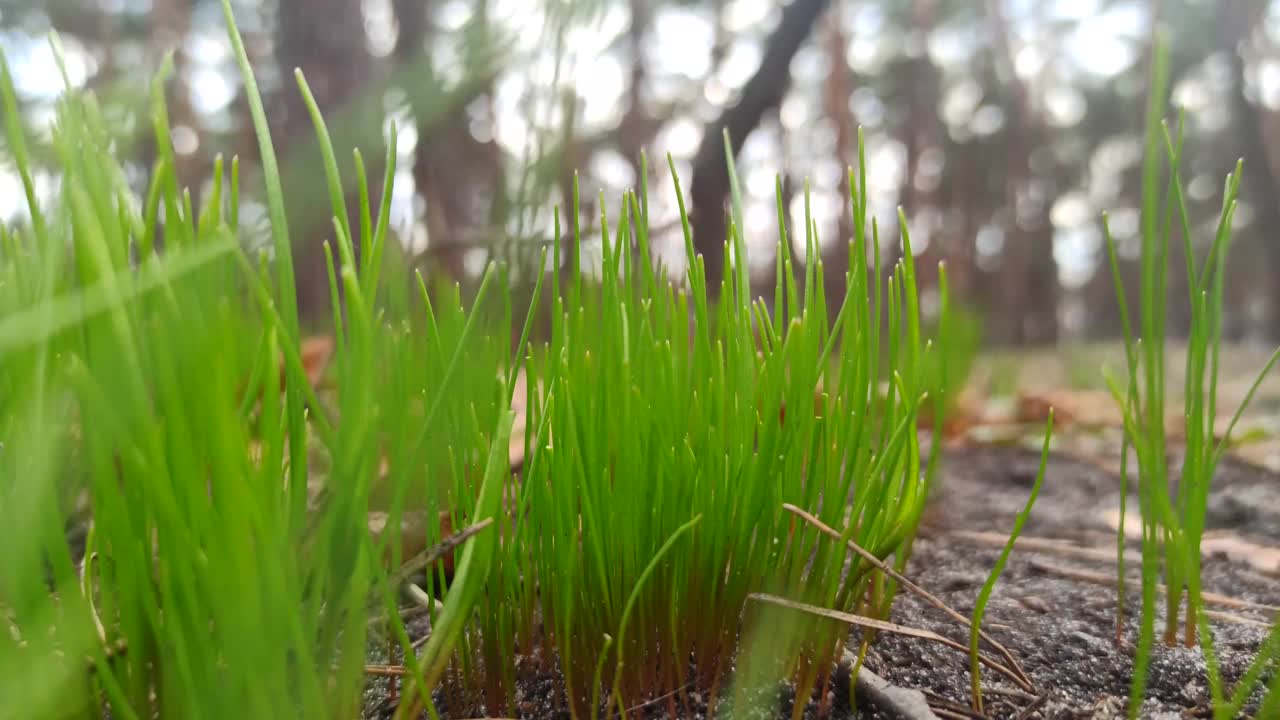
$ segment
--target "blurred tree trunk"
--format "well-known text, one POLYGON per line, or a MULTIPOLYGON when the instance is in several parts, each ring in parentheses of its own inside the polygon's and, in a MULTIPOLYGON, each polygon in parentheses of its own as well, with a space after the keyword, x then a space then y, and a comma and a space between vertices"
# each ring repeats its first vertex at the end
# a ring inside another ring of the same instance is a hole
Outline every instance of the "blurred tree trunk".
POLYGON ((1000 0, 987 0, 987 11, 994 38, 993 48, 1008 79, 1011 96, 1007 105, 1009 117, 1006 154, 1006 179, 1008 210, 1001 268, 998 313, 1002 316, 991 332, 992 339, 1014 344, 1052 343, 1057 337, 1058 276, 1053 251, 1053 228, 1049 215, 1056 194, 1050 176, 1037 173, 1033 165, 1033 154, 1044 145, 1047 137, 1029 89, 1016 73, 1010 32, 1000 0))
POLYGON ((640 153, 652 142, 663 123, 650 112, 645 99, 647 90, 648 60, 644 52, 652 22, 652 9, 650 0, 629 0, 631 19, 626 36, 626 43, 631 62, 629 82, 626 95, 627 103, 618 126, 618 140, 621 151, 633 170, 635 188, 640 187, 640 153))
POLYGON ((851 112, 852 74, 846 56, 849 40, 843 24, 843 2, 836 2, 829 13, 826 31, 823 38, 829 66, 828 76, 824 85, 824 111, 835 130, 835 148, 842 172, 837 187, 841 207, 835 237, 825 249, 827 305, 832 313, 837 313, 846 290, 846 275, 850 259, 850 244, 853 238, 854 227, 848 170, 852 167, 856 171, 858 161, 857 132, 856 120, 851 112))
POLYGON ((708 291, 717 293, 723 271, 723 244, 727 237, 726 199, 730 192, 723 136, 728 131, 731 151, 736 157, 748 136, 759 124, 766 112, 780 103, 789 85, 791 61, 810 33, 817 19, 827 7, 829 0, 794 0, 782 10, 780 21, 768 38, 759 67, 743 88, 737 101, 706 127, 700 146, 694 160, 690 191, 690 218, 695 248, 704 258, 708 291))
MULTIPOLYGON (((1280 183, 1276 180, 1280 172, 1280 123, 1272 112, 1249 99, 1246 94, 1246 45, 1262 23, 1269 4, 1266 0, 1241 0, 1219 5, 1218 32, 1220 47, 1229 59, 1232 69, 1232 109, 1236 156, 1244 159, 1241 195, 1248 200, 1255 213, 1251 227, 1260 229, 1263 260, 1269 270, 1265 275, 1273 279, 1280 276, 1280 241, 1273 235, 1280 231, 1280 183)), ((1269 287, 1268 308, 1264 331, 1269 341, 1280 341, 1280 283, 1271 282, 1269 287)))
MULTIPOLYGON (((323 243, 328 240, 337 262, 332 213, 324 190, 325 180, 315 144, 313 124, 294 80, 294 68, 302 69, 319 108, 332 128, 335 116, 367 85, 375 80, 373 61, 367 49, 361 4, 350 0, 279 0, 276 28, 276 47, 279 75, 272 135, 278 147, 287 147, 285 164, 298 170, 288 178, 298 178, 316 187, 287 188, 286 201, 296 270, 299 313, 311 322, 328 314, 331 309, 323 243)), ((335 144, 334 151, 345 182, 354 183, 352 147, 335 144)), ((371 186, 380 175, 381 152, 365 147, 365 161, 376 164, 370 168, 371 186)), ((359 226, 355 193, 348 193, 348 209, 354 234, 359 226)))
MULTIPOLYGON (((940 77, 927 52, 927 41, 934 27, 936 6, 935 0, 912 0, 910 34, 917 47, 907 63, 903 93, 907 96, 908 118, 905 141, 906 161, 899 201, 909 224, 908 232, 921 211, 933 203, 933 191, 922 189, 919 174, 922 156, 939 138, 937 111, 940 89, 940 77)), ((893 267, 902 257, 904 250, 900 235, 890 246, 884 270, 886 274, 893 272, 893 267)), ((918 241, 913 249, 919 254, 923 247, 918 241)), ((923 242, 924 236, 917 233, 917 240, 923 242)))
POLYGON ((901 203, 909 219, 929 201, 929 194, 919 189, 918 176, 921 156, 937 138, 937 123, 936 108, 939 97, 939 76, 927 52, 927 40, 934 26, 935 0, 913 0, 911 34, 919 44, 908 61, 903 90, 907 97, 908 115, 908 126, 906 130, 906 170, 903 177, 902 198, 901 203))
POLYGON ((957 220, 957 231, 950 238, 945 259, 953 298, 967 303, 974 302, 978 273, 975 237, 979 228, 977 220, 979 203, 978 198, 982 185, 972 180, 978 177, 978 144, 969 140, 952 147, 948 163, 954 163, 957 169, 949 174, 952 179, 949 207, 954 208, 957 220))
MULTIPOLYGON (((505 180, 502 151, 492 136, 480 141, 471 130, 473 122, 493 126, 491 81, 476 89, 475 96, 457 104, 441 115, 424 105, 422 95, 409 88, 406 93, 417 122, 418 137, 413 168, 416 189, 424 202, 430 260, 449 278, 461 282, 467 279, 465 259, 468 251, 481 246, 492 250, 505 225, 505 180)), ((394 7, 401 30, 394 53, 400 65, 416 67, 421 75, 431 77, 438 71, 431 64, 429 46, 436 39, 429 35, 427 20, 430 4, 424 0, 395 0, 394 7)), ((475 3, 472 18, 464 28, 463 48, 471 56, 463 58, 465 73, 483 66, 490 48, 487 1, 475 3)))

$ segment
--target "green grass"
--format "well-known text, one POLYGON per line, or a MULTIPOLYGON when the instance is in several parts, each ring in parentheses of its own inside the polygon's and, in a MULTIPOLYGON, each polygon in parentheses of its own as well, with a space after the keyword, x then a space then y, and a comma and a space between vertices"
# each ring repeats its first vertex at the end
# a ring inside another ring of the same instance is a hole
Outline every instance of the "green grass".
MULTIPOLYGON (((545 349, 531 354, 543 390, 530 398, 529 428, 538 428, 519 491, 523 513, 513 541, 512 571, 497 582, 533 578, 576 715, 594 714, 594 675, 603 654, 648 659, 623 676, 605 662, 603 681, 620 701, 679 694, 689 682, 689 659, 696 659, 694 683, 715 695, 725 683, 739 643, 740 612, 750 592, 786 592, 829 607, 885 606, 885 597, 870 597, 866 567, 844 574, 846 555, 817 542, 815 531, 796 528, 781 510, 786 501, 807 507, 883 557, 896 552, 913 533, 926 495, 914 420, 923 397, 924 365, 910 252, 888 285, 890 366, 895 371, 887 393, 881 393, 879 299, 868 278, 879 277, 861 231, 854 237, 849 295, 832 325, 821 292, 801 293, 787 238, 778 241, 778 301, 772 310, 746 293, 744 243, 733 224, 718 306, 712 306, 685 225, 690 267, 687 290, 672 286, 631 254, 647 257, 647 203, 643 193, 628 196, 614 225, 602 216, 603 277, 597 287, 552 276, 553 330, 545 349), (650 559, 689 521, 702 517, 668 561, 652 568, 650 559), (625 607, 634 608, 625 642, 620 632, 625 607)), ((795 638, 776 673, 795 674, 803 692, 825 678, 836 648, 820 634, 795 638)), ((821 288, 823 270, 812 225, 807 217, 805 287, 821 288)), ((499 614, 483 620, 486 641, 507 626, 532 622, 532 615, 506 620, 499 614)), ((865 197, 853 197, 855 215, 862 219, 865 197)))
MULTIPOLYGON (((381 207, 373 208, 361 155, 339 160, 302 74, 295 78, 313 119, 332 207, 333 391, 316 391, 305 375, 284 197, 263 107, 226 1, 228 34, 241 68, 259 145, 271 230, 269 252, 250 256, 239 227, 239 161, 215 162, 212 188, 198 208, 176 181, 160 72, 152 86, 151 119, 160 153, 144 196, 128 188, 95 98, 69 89, 60 101, 53 136, 61 192, 48 204, 36 198, 12 81, 4 65, 0 81, 7 143, 28 192, 30 222, 0 231, 0 538, 6 549, 0 583, 0 717, 185 717, 350 717, 359 712, 372 615, 383 613, 411 671, 397 716, 412 717, 442 682, 453 697, 500 712, 515 699, 517 654, 559 669, 575 717, 610 714, 662 695, 674 707, 733 694, 733 709, 789 678, 803 699, 828 682, 845 630, 832 621, 743 613, 748 594, 767 592, 834 609, 884 616, 897 588, 860 559, 783 512, 784 502, 805 508, 877 556, 904 566, 937 467, 938 447, 922 458, 917 415, 928 401, 939 425, 966 358, 924 338, 909 235, 899 265, 881 274, 878 225, 867 214, 865 164, 849 174, 854 228, 842 305, 827 309, 816 223, 805 213, 802 258, 780 230, 773 302, 750 296, 737 178, 722 286, 709 289, 681 206, 689 273, 677 284, 650 262, 648 188, 627 194, 612 218, 601 202, 600 277, 586 278, 576 254, 568 271, 539 275, 530 307, 515 307, 505 269, 491 266, 473 296, 411 276, 387 227, 396 147, 387 148, 381 207), (451 581, 437 565, 416 582, 433 603, 431 639, 415 654, 398 611, 403 546, 441 541, 435 521, 403 538, 400 520, 443 513, 453 528, 491 522, 466 543, 451 581), (512 395, 522 368, 528 372, 524 470, 518 481, 507 467, 512 395), (65 529, 92 517, 81 568, 65 529), (353 173, 360 202, 352 218, 342 193, 353 173), (550 335, 533 333, 538 306, 550 307, 550 335), (387 512, 389 533, 369 531, 370 510, 387 512)), ((542 253, 588 245, 576 223, 542 253)), ((943 271, 941 339, 952 337, 943 271)))
MULTIPOLYGON (((652 261, 647 185, 612 209, 600 200, 599 240, 560 227, 538 266, 572 248, 567 269, 537 274, 529 304, 518 303, 506 267, 490 266, 472 294, 413 275, 388 228, 396 133, 387 149, 380 207, 373 208, 362 155, 339 159, 303 75, 294 78, 312 116, 332 211, 332 391, 313 388, 304 369, 284 194, 261 100, 226 1, 229 37, 241 66, 259 145, 271 234, 268 253, 251 256, 239 223, 240 162, 215 161, 211 189, 198 207, 176 180, 163 93, 168 63, 153 82, 149 118, 160 151, 145 194, 129 188, 96 99, 70 90, 60 99, 51 145, 60 191, 45 203, 37 195, 12 79, 0 56, 0 111, 30 212, 22 226, 0 228, 0 500, 0 717, 352 717, 360 711, 369 645, 390 637, 409 669, 397 717, 416 717, 442 686, 453 711, 483 705, 491 714, 512 711, 518 683, 537 671, 558 671, 574 718, 610 716, 658 699, 674 712, 704 702, 732 713, 775 701, 780 679, 796 685, 795 718, 828 682, 846 636, 839 622, 746 601, 758 592, 844 613, 886 617, 897 585, 846 548, 849 540, 902 570, 938 469, 939 441, 924 457, 918 435, 924 409, 940 428, 976 344, 977 326, 952 308, 940 268, 941 321, 923 329, 911 242, 901 215, 903 260, 882 274, 878 223, 868 216, 862 151, 849 179, 853 230, 841 307, 828 309, 816 224, 806 211, 802 254, 794 258, 779 190, 779 233, 772 303, 750 294, 737 174, 730 163, 732 208, 721 287, 709 288, 681 205, 688 273, 676 283, 652 261), (439 544, 441 512, 455 529, 476 526, 450 579, 438 564, 412 580, 430 601, 432 636, 417 652, 400 616, 405 548, 439 544), (519 373, 526 371, 523 473, 516 479, 507 463, 519 373), (822 542, 817 528, 783 511, 803 507, 846 542, 822 542), (81 563, 67 532, 92 518, 81 563), (599 276, 581 272, 583 247, 600 249, 599 276), (388 532, 370 531, 369 511, 386 513, 388 532), (550 318, 549 333, 534 332, 540 307, 550 318), (353 217, 343 194, 352 186, 359 195, 353 217)), ((1142 296, 1137 341, 1116 272, 1126 336, 1127 383, 1108 376, 1138 458, 1138 493, 1143 519, 1142 619, 1130 712, 1137 716, 1156 635, 1156 574, 1166 575, 1165 641, 1176 641, 1182 596, 1187 597, 1184 642, 1204 647, 1216 717, 1232 717, 1259 695, 1261 717, 1280 710, 1280 679, 1252 695, 1280 654, 1280 622, 1231 693, 1223 685, 1201 603, 1199 546, 1210 482, 1229 440, 1214 437, 1225 262, 1240 170, 1227 177, 1220 225, 1201 267, 1197 264, 1180 183, 1181 137, 1163 127, 1163 45, 1157 49, 1144 178, 1142 296), (1186 362, 1187 448, 1182 481, 1171 491, 1165 434, 1165 258, 1174 227, 1185 239, 1192 322, 1186 362)), ((1007 547, 976 605, 974 628, 1007 556, 1007 547)))
MULTIPOLYGON (((1263 378, 1280 357, 1280 350, 1271 356, 1218 441, 1214 438, 1226 260, 1241 173, 1241 164, 1226 178, 1219 222, 1203 265, 1199 267, 1180 177, 1182 154, 1181 126, 1172 134, 1163 118, 1167 84, 1167 52, 1162 35, 1157 34, 1147 119, 1143 179, 1140 334, 1135 340, 1115 248, 1104 218, 1104 231, 1123 324, 1128 375, 1126 385, 1108 374, 1107 382, 1124 415, 1126 443, 1135 449, 1138 463, 1138 496, 1142 522, 1142 612, 1129 713, 1135 719, 1141 708, 1156 632, 1156 575, 1162 568, 1166 583, 1164 641, 1171 646, 1177 641, 1179 616, 1185 592, 1186 606, 1183 641, 1189 648, 1199 642, 1205 656, 1215 718, 1235 717, 1257 681, 1258 673, 1251 671, 1228 699, 1214 652, 1213 636, 1203 613, 1200 548, 1211 482, 1235 426, 1263 378), (1174 489, 1170 482, 1165 428, 1167 260, 1170 238, 1176 226, 1183 240, 1191 315, 1184 388, 1186 443, 1182 473, 1174 489), (1159 191, 1165 185, 1163 203, 1159 191)), ((1254 665, 1260 672, 1275 654, 1275 641, 1265 643, 1254 665)), ((1123 564, 1121 560, 1121 597, 1123 602, 1123 564)), ((1280 636, 1280 621, 1271 636, 1280 636)))
MULTIPOLYGON (((161 75, 155 81, 151 117, 162 152, 144 199, 129 191, 93 96, 67 92, 60 102, 53 135, 63 187, 46 207, 37 202, 8 68, 2 76, 6 138, 27 188, 32 220, 27 227, 0 230, 0 477, 0 525, 10 560, 0 570, 0 717, 92 716, 108 706, 114 717, 349 716, 359 711, 370 597, 396 601, 378 559, 400 551, 395 531, 375 541, 366 524, 370 507, 434 509, 453 506, 470 518, 492 516, 507 467, 506 453, 490 454, 509 427, 506 376, 514 376, 499 332, 477 333, 478 318, 496 329, 502 314, 485 292, 474 303, 488 311, 466 311, 456 294, 408 303, 390 291, 378 302, 378 278, 387 236, 387 207, 373 218, 362 187, 362 266, 353 262, 353 237, 336 232, 343 260, 330 279, 344 288, 334 397, 316 398, 301 365, 289 246, 273 172, 266 173, 276 241, 273 276, 264 260, 247 256, 237 235, 239 164, 216 162, 212 189, 199 209, 174 183, 161 75), (92 518, 83 573, 77 568, 64 530, 82 501, 92 518)), ((437 626, 447 630, 450 616, 466 619, 491 563, 497 539, 483 533, 466 548, 437 626)), ((449 632, 421 656, 429 678, 450 655, 449 632)), ((438 541, 439 527, 427 526, 425 543, 438 541)), ((270 167, 270 140, 263 134, 264 165, 270 167)), ((254 96, 259 131, 266 126, 254 96)))

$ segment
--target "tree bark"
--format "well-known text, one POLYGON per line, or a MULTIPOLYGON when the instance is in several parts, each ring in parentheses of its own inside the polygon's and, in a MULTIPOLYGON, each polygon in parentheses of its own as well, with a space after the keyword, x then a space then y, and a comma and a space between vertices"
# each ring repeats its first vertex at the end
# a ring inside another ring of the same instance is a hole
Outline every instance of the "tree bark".
POLYGON ((750 133, 758 126, 766 111, 780 103, 789 85, 791 61, 809 35, 818 18, 829 4, 829 0, 793 0, 783 9, 780 21, 767 40, 765 53, 757 70, 745 85, 737 102, 725 109, 715 121, 707 126, 694 162, 690 191, 692 232, 695 249, 704 257, 708 292, 717 293, 723 271, 723 247, 728 227, 724 205, 730 190, 723 135, 727 129, 732 153, 736 156, 750 133))
POLYGON ((1016 75, 1007 22, 999 0, 987 0, 987 10, 995 40, 994 49, 999 55, 998 60, 1009 76, 1012 95, 1009 102, 1010 117, 1006 154, 1006 178, 1008 209, 1007 237, 1001 260, 1000 295, 1004 316, 995 337, 1010 343, 1019 344, 1054 342, 1057 337, 1057 313, 1058 283, 1056 263, 1053 256, 1053 227, 1048 215, 1055 195, 1048 176, 1036 177, 1031 161, 1033 152, 1044 144, 1046 136, 1029 89, 1016 75), (1029 195, 1036 180, 1045 186, 1040 198, 1029 195), (1021 217, 1020 207, 1036 212, 1021 217))
MULTIPOLYGON (((425 104, 420 94, 405 88, 417 121, 418 138, 413 169, 416 188, 425 205, 429 260, 439 270, 454 281, 467 281, 465 255, 473 248, 493 244, 492 230, 503 225, 505 179, 502 152, 495 140, 480 141, 472 134, 468 103, 491 99, 491 83, 486 81, 475 87, 476 94, 441 113, 425 104)), ((400 26, 395 55, 402 65, 412 65, 428 76, 433 72, 426 46, 435 39, 429 36, 426 21, 427 4, 421 0, 396 0, 394 6, 400 26)), ((475 48, 477 55, 467 69, 479 68, 486 60, 482 57, 488 50, 487 2, 477 2, 473 9, 474 17, 464 32, 479 33, 468 46, 475 48)))
MULTIPOLYGON (((1253 223, 1262 241, 1262 252, 1274 278, 1280 272, 1280 240, 1273 236, 1280 226, 1280 183, 1276 180, 1280 169, 1280 138, 1275 134, 1276 124, 1274 114, 1250 101, 1245 94, 1246 64, 1242 45, 1261 23, 1269 2, 1254 0, 1228 3, 1220 5, 1218 30, 1221 48, 1230 59, 1234 84, 1232 95, 1232 111, 1238 155, 1244 158, 1241 194, 1250 199, 1256 214, 1253 223)), ((1265 330, 1268 341, 1280 341, 1280 284, 1272 283, 1268 300, 1269 310, 1265 330)))
POLYGON ((854 232, 850 187, 847 170, 857 166, 857 144, 856 121, 849 107, 852 90, 851 70, 846 59, 848 40, 840 17, 833 10, 824 39, 830 68, 824 87, 825 112, 835 129, 835 147, 843 172, 837 183, 841 205, 836 238, 825 251, 827 304, 833 313, 837 311, 846 292, 845 275, 849 268, 850 246, 854 232))
MULTIPOLYGON (((276 29, 277 57, 281 80, 273 135, 277 143, 292 145, 286 165, 298 168, 296 177, 315 187, 294 187, 286 200, 289 225, 293 238, 299 311, 304 320, 326 316, 331 308, 323 242, 328 239, 337 262, 331 209, 327 200, 323 170, 313 142, 313 125, 294 80, 294 68, 301 68, 320 110, 332 124, 332 116, 354 99, 363 87, 373 81, 373 61, 367 49, 361 4, 348 0, 279 0, 276 29)), ((352 147, 336 142, 335 153, 345 181, 353 182, 352 147)), ((365 159, 380 162, 380 153, 368 153, 365 159)), ((349 207, 353 230, 358 227, 355 212, 349 207)), ((373 168, 371 185, 376 185, 380 172, 373 168)))
POLYGON ((652 9, 650 0, 629 0, 631 16, 626 43, 631 62, 626 99, 626 106, 618 126, 618 143, 623 154, 633 170, 635 187, 640 187, 641 178, 640 154, 653 140, 663 123, 650 112, 645 101, 645 95, 648 73, 648 63, 644 51, 652 22, 652 9))

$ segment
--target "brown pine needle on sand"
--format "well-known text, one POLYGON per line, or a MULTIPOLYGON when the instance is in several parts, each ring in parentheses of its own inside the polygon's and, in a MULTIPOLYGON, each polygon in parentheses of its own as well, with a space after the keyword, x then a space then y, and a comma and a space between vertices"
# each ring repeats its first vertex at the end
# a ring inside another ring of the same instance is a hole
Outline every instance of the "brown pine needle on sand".
MULTIPOLYGON (((847 546, 869 563, 892 578, 911 591, 967 628, 970 626, 970 620, 947 604, 883 562, 873 554, 849 540, 847 546)), ((1028 692, 1034 692, 1033 685, 1018 661, 1009 650, 984 631, 980 631, 980 636, 1006 660, 1010 669, 1015 673, 1017 684, 1028 692)), ((803 519, 825 534, 836 539, 841 539, 841 533, 822 522, 817 517, 794 505, 789 503, 782 505, 785 509, 803 519)))
MULTIPOLYGON (((967 654, 969 650, 967 646, 932 631, 902 625, 798 602, 766 593, 754 593, 748 596, 748 600, 766 603, 806 613, 839 621, 859 627, 913 637, 937 643, 967 654)), ((1021 686, 1023 682, 1018 673, 994 659, 987 656, 980 656, 980 662, 1021 686)))

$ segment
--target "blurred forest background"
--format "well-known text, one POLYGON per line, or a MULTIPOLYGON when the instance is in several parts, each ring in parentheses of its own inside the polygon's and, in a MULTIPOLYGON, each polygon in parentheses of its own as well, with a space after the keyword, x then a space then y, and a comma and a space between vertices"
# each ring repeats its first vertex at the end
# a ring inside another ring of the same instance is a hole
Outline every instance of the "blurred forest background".
MULTIPOLYGON (((1280 4, 1259 0, 818 0, 298 0, 233 0, 282 154, 303 309, 322 316, 329 308, 322 245, 332 227, 311 125, 291 75, 301 67, 325 112, 349 180, 351 147, 362 147, 372 178, 379 177, 387 132, 397 127, 399 159, 391 216, 413 263, 467 283, 494 254, 525 257, 552 238, 556 207, 569 228, 574 171, 579 172, 585 238, 597 238, 601 208, 616 220, 622 190, 640 185, 640 150, 648 151, 652 238, 671 272, 684 270, 683 241, 665 156, 672 155, 691 207, 696 242, 718 274, 728 188, 721 135, 729 129, 743 182, 745 229, 761 288, 770 283, 777 230, 776 179, 798 247, 802 249, 805 184, 826 257, 843 268, 851 226, 845 168, 856 163, 858 126, 866 137, 869 195, 887 260, 898 254, 896 206, 903 207, 924 275, 924 309, 936 304, 932 268, 945 259, 958 297, 981 314, 988 343, 1026 345, 1116 337, 1120 328, 1099 218, 1107 210, 1133 294, 1137 291, 1139 176, 1149 51, 1157 19, 1170 33, 1173 102, 1186 110, 1187 148, 1183 171, 1200 253, 1212 238, 1225 174, 1243 157, 1245 172, 1229 274, 1226 337, 1272 344, 1280 335, 1280 4)), ((217 0, 0 0, 0 46, 9 59, 32 134, 45 139, 62 82, 46 37, 56 30, 66 51, 68 80, 96 91, 140 189, 156 153, 147 114, 148 83, 167 50, 174 50, 175 73, 166 87, 180 180, 200 199, 217 153, 241 155, 247 192, 253 193, 257 150, 217 0)), ((17 179, 0 143, 0 222, 19 222, 26 211, 17 179)), ((1172 250, 1170 332, 1183 333, 1188 321, 1180 239, 1172 250)), ((266 238, 265 209, 249 202, 243 214, 247 238, 266 238)), ((828 293, 842 294, 840 272, 828 272, 828 293)), ((41 175, 41 192, 56 193, 57 177, 41 175)))

